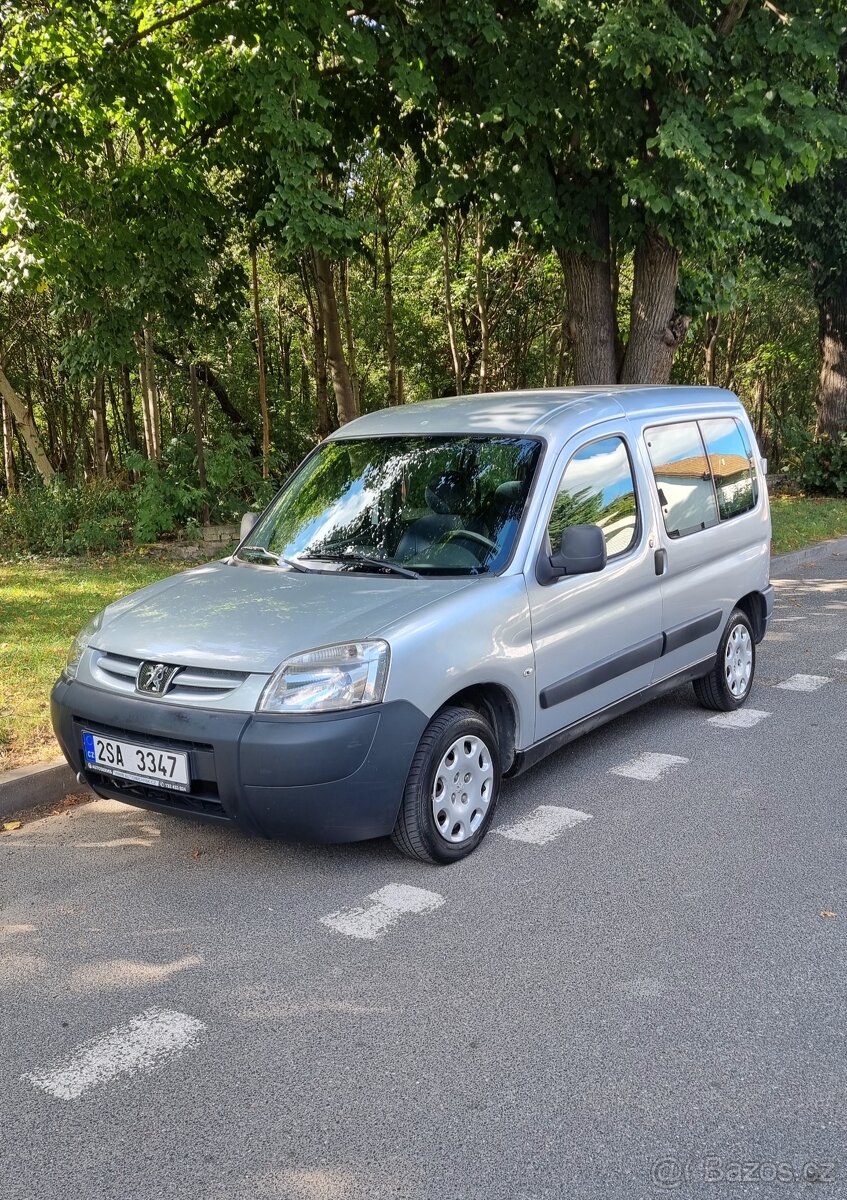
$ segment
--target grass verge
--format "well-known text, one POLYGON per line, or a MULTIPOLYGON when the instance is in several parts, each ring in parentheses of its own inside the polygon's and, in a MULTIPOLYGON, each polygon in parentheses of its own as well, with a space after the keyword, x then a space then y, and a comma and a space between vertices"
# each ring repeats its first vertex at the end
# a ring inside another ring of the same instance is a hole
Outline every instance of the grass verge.
POLYGON ((776 496, 771 498, 773 537, 772 549, 774 554, 781 554, 825 540, 847 536, 847 499, 800 496, 776 496))
POLYGON ((184 568, 186 564, 123 558, 0 562, 0 771, 53 757, 61 753, 52 735, 49 713, 49 692, 63 665, 73 637, 91 616, 119 597, 184 568))

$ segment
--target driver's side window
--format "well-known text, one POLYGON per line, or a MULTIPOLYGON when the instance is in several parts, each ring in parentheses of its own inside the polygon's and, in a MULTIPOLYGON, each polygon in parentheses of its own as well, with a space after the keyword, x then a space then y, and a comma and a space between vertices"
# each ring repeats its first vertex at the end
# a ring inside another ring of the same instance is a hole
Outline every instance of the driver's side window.
POLYGON ((637 498, 630 459, 625 443, 620 437, 612 436, 587 443, 572 456, 564 470, 548 524, 548 533, 551 549, 555 552, 560 545, 562 534, 567 526, 579 524, 596 524, 604 531, 608 558, 627 552, 636 542, 638 527, 637 498))

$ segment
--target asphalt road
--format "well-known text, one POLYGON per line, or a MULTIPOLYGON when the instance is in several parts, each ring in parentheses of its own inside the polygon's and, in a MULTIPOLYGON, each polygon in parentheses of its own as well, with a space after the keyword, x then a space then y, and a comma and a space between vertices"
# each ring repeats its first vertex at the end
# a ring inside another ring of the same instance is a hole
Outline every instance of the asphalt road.
POLYGON ((846 932, 847 928, 847 655, 847 577, 844 558, 800 568, 779 584, 774 630, 761 648, 751 708, 767 715, 745 729, 712 724, 686 688, 576 743, 504 790, 495 826, 536 840, 491 835, 471 859, 447 869, 410 863, 385 843, 323 849, 272 844, 102 801, 34 822, 0 840, 0 1199, 346 1200, 364 1198, 636 1200, 640 1197, 847 1196, 846 932), (778 686, 796 675, 826 679, 807 692, 778 686), (612 772, 632 760, 649 780, 612 772))

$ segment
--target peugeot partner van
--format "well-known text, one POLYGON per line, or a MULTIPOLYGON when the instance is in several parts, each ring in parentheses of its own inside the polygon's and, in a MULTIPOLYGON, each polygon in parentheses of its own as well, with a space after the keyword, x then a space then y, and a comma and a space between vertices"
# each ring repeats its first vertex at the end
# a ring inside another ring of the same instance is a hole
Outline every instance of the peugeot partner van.
POLYGON ((391 835, 402 852, 446 864, 475 850, 491 825, 502 777, 516 775, 580 734, 688 680, 702 706, 733 710, 746 702, 774 600, 769 578, 770 518, 762 464, 743 405, 727 391, 694 387, 620 387, 530 391, 444 399, 378 411, 342 427, 310 453, 259 519, 247 514, 240 545, 230 557, 154 584, 108 607, 79 633, 51 696, 54 729, 69 762, 96 794, 149 808, 239 824, 257 834, 325 843, 391 835))

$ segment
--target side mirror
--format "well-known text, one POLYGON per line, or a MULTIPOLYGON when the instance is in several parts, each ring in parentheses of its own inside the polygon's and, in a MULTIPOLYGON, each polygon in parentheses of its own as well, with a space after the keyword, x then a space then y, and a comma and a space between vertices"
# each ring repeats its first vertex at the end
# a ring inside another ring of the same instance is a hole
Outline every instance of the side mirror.
POLYGON ((567 527, 563 532, 559 549, 550 556, 541 555, 537 565, 536 576, 540 584, 548 584, 566 575, 575 575, 598 572, 604 569, 607 559, 606 541, 603 531, 598 525, 584 524, 567 527))
POLYGON ((240 536, 239 540, 243 541, 249 534, 258 521, 259 514, 252 512, 247 512, 242 516, 240 526, 240 536))

